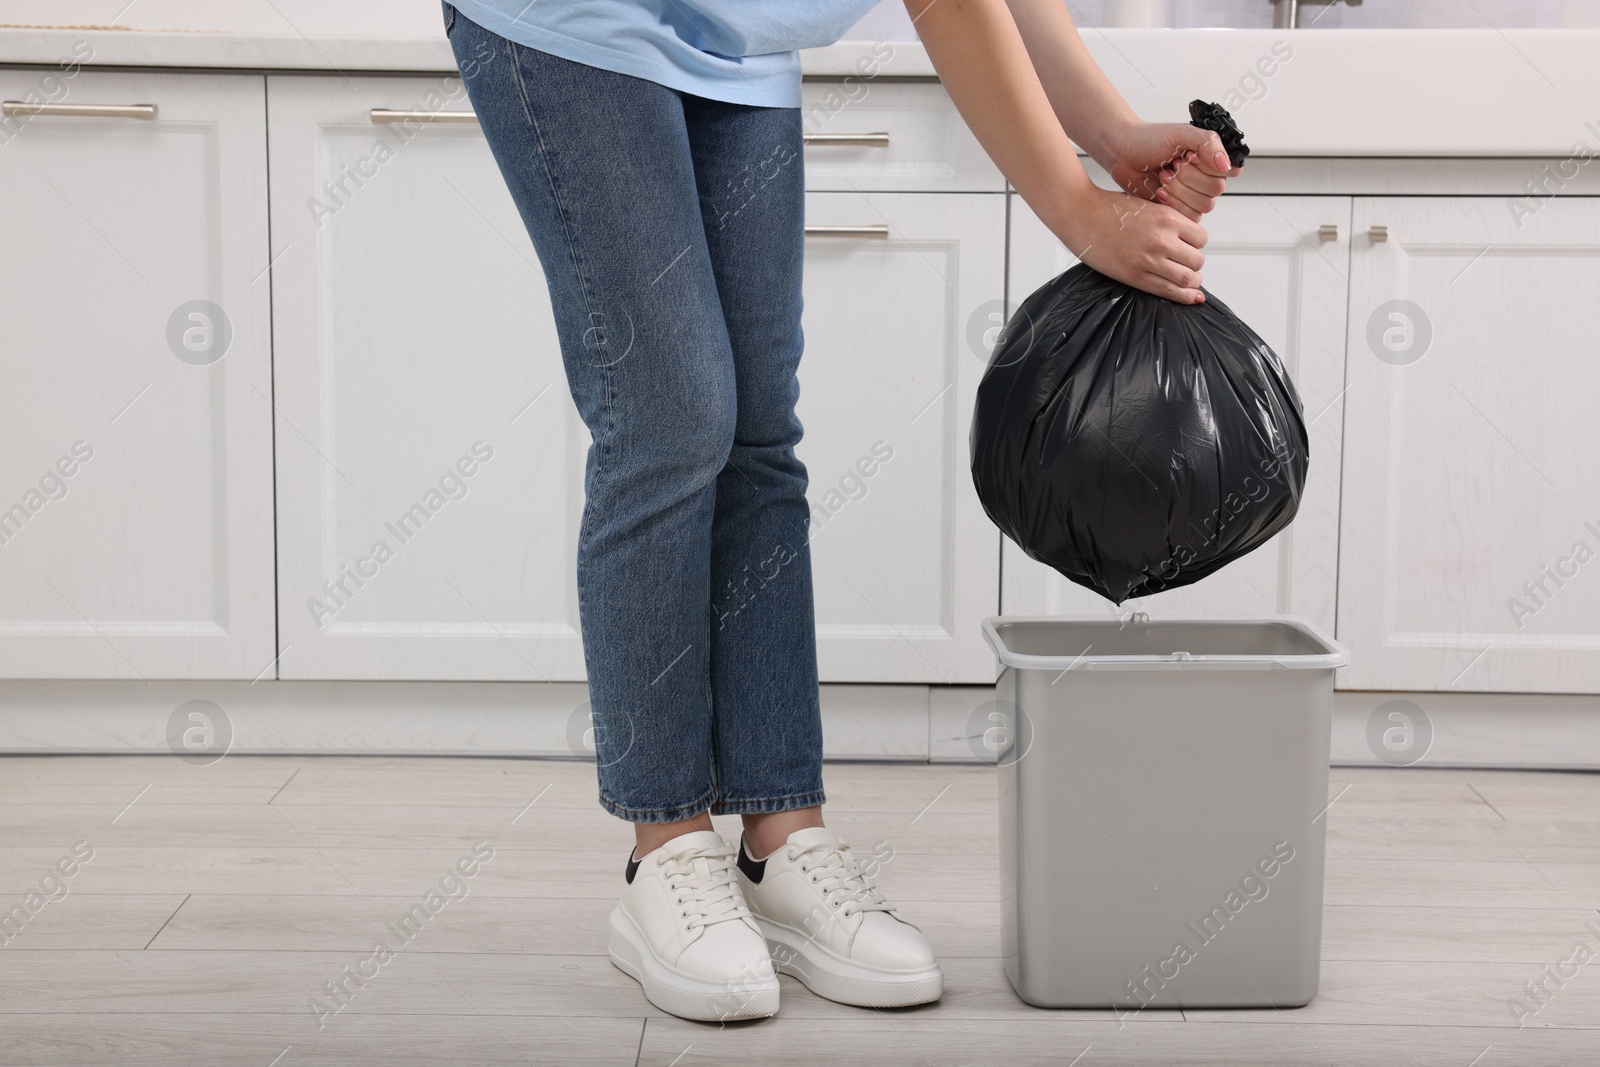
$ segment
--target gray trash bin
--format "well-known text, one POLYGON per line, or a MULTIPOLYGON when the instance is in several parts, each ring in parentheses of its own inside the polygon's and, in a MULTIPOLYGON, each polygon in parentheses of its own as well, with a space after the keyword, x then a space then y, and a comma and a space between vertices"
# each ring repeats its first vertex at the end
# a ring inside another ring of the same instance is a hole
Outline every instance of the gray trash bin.
POLYGON ((1008 976, 1021 998, 1035 1006, 1115 1009, 1298 1006, 1309 1003, 1318 989, 1331 712, 1335 668, 1348 663, 1348 652, 1304 620, 1288 617, 1249 621, 1147 621, 1109 618, 1003 617, 984 621, 984 634, 1004 666, 991 719, 999 742, 1003 947, 1008 976))

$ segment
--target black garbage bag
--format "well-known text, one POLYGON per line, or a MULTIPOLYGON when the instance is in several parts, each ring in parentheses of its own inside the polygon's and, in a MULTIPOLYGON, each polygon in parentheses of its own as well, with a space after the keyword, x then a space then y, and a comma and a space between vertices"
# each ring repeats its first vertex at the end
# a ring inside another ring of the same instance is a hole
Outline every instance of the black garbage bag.
POLYGON ((1288 525, 1297 511, 1308 464, 1308 443, 1301 402, 1277 355, 1209 290, 1202 304, 1182 305, 1127 286, 1080 263, 1030 295, 1006 325, 979 388, 970 438, 972 472, 978 495, 989 517, 1030 556, 1115 602, 1196 582, 1257 547, 1288 525))

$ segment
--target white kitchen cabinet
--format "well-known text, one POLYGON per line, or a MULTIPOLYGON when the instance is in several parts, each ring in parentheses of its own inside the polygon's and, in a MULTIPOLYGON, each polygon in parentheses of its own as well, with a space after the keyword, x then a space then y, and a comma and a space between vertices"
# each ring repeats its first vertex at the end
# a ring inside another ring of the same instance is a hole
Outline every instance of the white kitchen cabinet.
POLYGON ((278 425, 277 433, 279 621, 283 678, 576 680, 583 677, 574 569, 587 433, 567 393, 545 282, 530 242, 478 127, 471 123, 375 123, 372 109, 465 111, 470 108, 456 78, 359 78, 269 77, 278 425))
POLYGON ((272 433, 264 90, 261 76, 113 73, 0 69, 0 99, 53 105, 52 111, 6 114, 0 141, 0 314, 7 417, 0 423, 0 677, 253 679, 273 662, 272 433), (87 104, 112 109, 110 114, 72 113, 87 104))
POLYGON ((1357 688, 1529 692, 1600 692, 1600 476, 1595 470, 1596 397, 1600 395, 1600 343, 1594 307, 1600 288, 1600 199, 1434 198, 1358 198, 1354 207, 1338 632, 1353 654, 1343 680, 1357 688))
MULTIPOLYGON (((1229 306, 1281 356, 1301 397, 1310 439, 1308 476, 1298 515, 1290 527, 1248 555, 1195 584, 1125 602, 1120 608, 1028 557, 1007 539, 1004 556, 1002 605, 1007 614, 1089 614, 1141 610, 1158 617, 1258 617, 1284 612, 1309 618, 1330 633, 1334 628, 1338 566, 1339 500, 1346 308, 1351 202, 1345 197, 1243 195, 1231 191, 1204 220, 1209 236, 1202 273, 1205 288, 1229 306)), ((1043 283, 1078 262, 1014 195, 1008 299, 1013 307, 1043 283)))
MULTIPOLYGON (((587 434, 567 394, 545 286, 531 245, 475 124, 434 122, 405 128, 371 122, 372 108, 466 110, 466 101, 443 79, 270 78, 278 396, 279 620, 284 678, 582 679, 574 569, 587 434), (465 494, 427 496, 462 458, 475 472, 458 480, 465 494)), ((1001 195, 821 193, 807 201, 812 225, 882 228, 888 236, 819 235, 808 241, 801 416, 808 430, 800 451, 811 471, 821 673, 829 681, 976 681, 993 677, 976 623, 997 607, 998 537, 978 508, 966 472, 966 427, 981 362, 961 342, 968 316, 1003 285, 1004 203, 1001 195)))
POLYGON ((982 353, 967 343, 969 326, 1004 290, 1005 203, 1002 194, 808 193, 805 273, 805 355, 802 363, 799 415, 807 431, 798 452, 808 467, 821 676, 832 681, 985 682, 994 680, 994 658, 980 637, 979 622, 998 609, 999 534, 980 509, 970 480, 967 438, 976 387, 985 366, 982 353), (858 235, 814 232, 821 227, 860 228, 858 235))
MULTIPOLYGON (((966 191, 1005 192, 1005 180, 959 114, 941 84, 910 81, 851 79, 808 79, 802 83, 801 123, 803 128, 805 181, 808 190, 857 192, 896 191, 943 192, 966 191)), ((875 49, 892 51, 894 46, 880 43, 875 49)))

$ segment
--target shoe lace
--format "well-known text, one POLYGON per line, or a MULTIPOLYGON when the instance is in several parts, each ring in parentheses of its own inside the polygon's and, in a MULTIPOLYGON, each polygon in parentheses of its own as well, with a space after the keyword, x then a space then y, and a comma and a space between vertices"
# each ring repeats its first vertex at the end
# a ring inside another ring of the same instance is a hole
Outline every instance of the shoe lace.
POLYGON ((863 911, 879 911, 893 913, 895 909, 855 860, 848 845, 841 840, 838 849, 821 842, 804 849, 791 849, 790 862, 798 862, 802 874, 808 874, 821 891, 831 907, 840 911, 847 917, 863 911))
POLYGON ((658 865, 665 868, 668 886, 676 903, 681 906, 687 929, 697 930, 719 922, 748 919, 750 913, 735 876, 736 865, 732 849, 700 848, 685 851, 658 859, 658 865), (705 860, 706 875, 702 878, 696 868, 696 860, 705 860))

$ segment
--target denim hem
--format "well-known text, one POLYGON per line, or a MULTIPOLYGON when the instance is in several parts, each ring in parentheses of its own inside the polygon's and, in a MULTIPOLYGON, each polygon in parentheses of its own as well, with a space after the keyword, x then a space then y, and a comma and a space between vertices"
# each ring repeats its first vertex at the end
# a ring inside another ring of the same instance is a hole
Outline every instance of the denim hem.
POLYGON ((735 814, 762 814, 795 810, 819 806, 825 803, 825 793, 819 789, 811 792, 782 797, 738 800, 720 799, 713 803, 711 810, 712 815, 735 814))
POLYGON ((628 822, 653 824, 688 820, 708 811, 711 807, 714 790, 708 789, 700 798, 686 805, 662 809, 645 809, 629 808, 610 799, 602 792, 599 797, 600 804, 607 812, 628 822))

